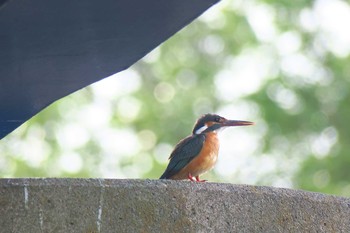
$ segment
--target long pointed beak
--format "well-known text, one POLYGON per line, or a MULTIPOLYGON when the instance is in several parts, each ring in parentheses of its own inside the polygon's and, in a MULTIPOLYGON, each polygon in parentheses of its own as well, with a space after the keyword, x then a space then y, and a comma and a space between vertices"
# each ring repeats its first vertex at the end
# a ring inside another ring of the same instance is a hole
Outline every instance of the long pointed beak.
POLYGON ((228 120, 224 121, 221 125, 221 127, 232 126, 245 126, 254 125, 254 122, 245 121, 231 120, 228 120))

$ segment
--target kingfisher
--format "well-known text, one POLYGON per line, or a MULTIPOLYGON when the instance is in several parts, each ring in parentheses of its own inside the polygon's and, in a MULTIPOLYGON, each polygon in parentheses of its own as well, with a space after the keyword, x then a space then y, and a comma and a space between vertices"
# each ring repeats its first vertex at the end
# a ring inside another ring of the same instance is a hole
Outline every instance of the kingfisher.
POLYGON ((159 179, 172 179, 179 180, 188 179, 191 181, 203 182, 207 180, 200 180, 199 176, 213 168, 217 161, 219 149, 219 141, 217 135, 217 133, 227 127, 234 126, 246 126, 255 124, 248 121, 230 120, 215 114, 205 114, 198 119, 195 124, 191 135, 183 139, 176 145, 169 158, 169 163, 165 171, 159 179))

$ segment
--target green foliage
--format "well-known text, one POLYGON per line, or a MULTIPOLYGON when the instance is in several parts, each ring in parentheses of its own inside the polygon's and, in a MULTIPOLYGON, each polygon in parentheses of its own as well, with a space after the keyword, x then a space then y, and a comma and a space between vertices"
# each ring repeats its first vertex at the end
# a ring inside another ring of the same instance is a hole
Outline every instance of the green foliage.
POLYGON ((56 102, 0 142, 0 176, 5 177, 46 176, 77 177, 158 178, 166 166, 166 159, 174 145, 182 138, 189 134, 196 118, 205 112, 216 112, 256 122, 256 126, 237 131, 224 132, 225 139, 229 142, 220 152, 223 160, 214 171, 205 176, 209 180, 290 187, 341 195, 350 196, 350 126, 348 122, 350 118, 350 73, 349 62, 350 42, 341 40, 343 33, 329 27, 322 18, 329 16, 322 10, 325 4, 334 4, 335 9, 350 12, 349 4, 337 0, 330 3, 322 1, 270 1, 223 1, 145 57, 121 77, 111 77, 100 83, 107 82, 106 86, 94 85, 56 102), (121 86, 112 96, 100 90, 116 84, 121 86), (227 153, 224 149, 233 149, 227 153), (234 147, 242 150, 233 151, 234 147))

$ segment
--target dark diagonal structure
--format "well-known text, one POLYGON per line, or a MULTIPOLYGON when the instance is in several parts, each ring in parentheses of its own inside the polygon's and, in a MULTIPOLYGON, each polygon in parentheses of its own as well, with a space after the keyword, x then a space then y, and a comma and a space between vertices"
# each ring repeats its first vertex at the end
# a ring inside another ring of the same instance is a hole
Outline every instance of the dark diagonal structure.
POLYGON ((101 1, 89 0, 64 0, 56 1, 38 0, 34 1, 26 0, 0 0, 0 139, 5 136, 51 103, 69 94, 90 84, 127 68, 186 25, 219 0, 167 0, 163 1, 155 0, 142 1, 134 0, 105 0, 101 1))

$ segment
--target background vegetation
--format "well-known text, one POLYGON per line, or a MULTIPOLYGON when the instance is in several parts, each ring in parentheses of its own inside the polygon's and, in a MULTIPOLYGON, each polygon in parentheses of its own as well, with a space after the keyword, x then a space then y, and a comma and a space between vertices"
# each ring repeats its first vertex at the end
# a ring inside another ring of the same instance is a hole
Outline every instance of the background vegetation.
POLYGON ((167 41, 129 69, 57 101, 0 142, 0 177, 94 177, 117 178, 158 178, 165 168, 169 154, 176 143, 190 133, 194 122, 201 114, 209 112, 218 113, 228 118, 255 121, 257 126, 228 129, 221 134, 221 144, 220 159, 215 169, 204 177, 213 181, 289 187, 346 196, 350 196, 350 56, 350 32, 347 28, 350 21, 350 7, 347 1, 335 0, 297 1, 272 0, 224 0, 187 27, 167 41))

